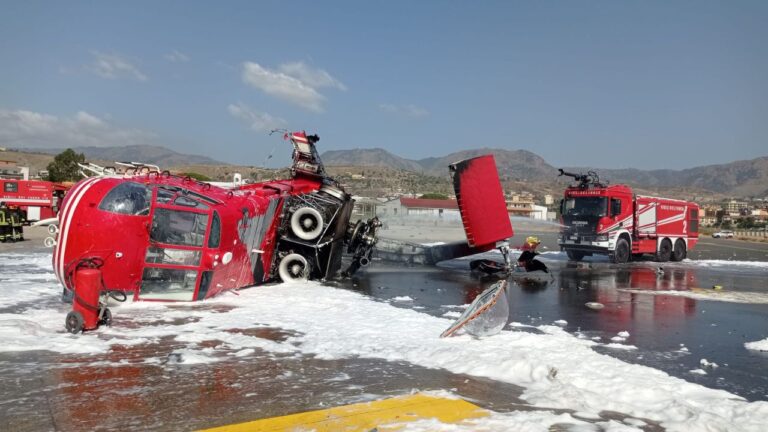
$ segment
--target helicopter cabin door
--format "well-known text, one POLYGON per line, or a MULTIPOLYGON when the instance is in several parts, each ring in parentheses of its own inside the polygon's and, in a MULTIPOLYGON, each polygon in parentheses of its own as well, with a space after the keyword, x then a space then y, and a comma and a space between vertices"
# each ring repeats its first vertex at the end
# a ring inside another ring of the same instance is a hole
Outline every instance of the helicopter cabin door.
MULTIPOLYGON (((213 273, 203 266, 205 247, 215 238, 210 238, 212 221, 218 217, 203 198, 179 188, 158 186, 153 192, 153 200, 151 212, 151 224, 149 228, 149 241, 147 246, 141 284, 138 299, 143 300, 176 301, 190 301, 205 297, 205 291, 213 273)), ((220 235, 217 229, 213 237, 220 235)))

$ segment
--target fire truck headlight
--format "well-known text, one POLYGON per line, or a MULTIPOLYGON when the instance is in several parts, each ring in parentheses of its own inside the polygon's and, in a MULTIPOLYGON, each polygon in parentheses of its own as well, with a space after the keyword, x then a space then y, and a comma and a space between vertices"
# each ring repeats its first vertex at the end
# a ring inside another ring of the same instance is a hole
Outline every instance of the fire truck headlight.
POLYGON ((601 235, 597 235, 596 237, 596 241, 601 242, 608 241, 608 236, 607 234, 603 234, 601 235))

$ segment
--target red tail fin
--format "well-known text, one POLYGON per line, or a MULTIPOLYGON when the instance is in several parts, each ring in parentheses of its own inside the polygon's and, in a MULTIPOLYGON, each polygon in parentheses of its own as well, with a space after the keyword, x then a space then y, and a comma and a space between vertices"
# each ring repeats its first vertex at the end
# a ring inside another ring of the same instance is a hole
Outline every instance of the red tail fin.
POLYGON ((483 250, 488 250, 496 247, 496 243, 512 237, 514 234, 507 210, 502 189, 493 155, 485 155, 451 164, 450 169, 453 180, 454 187, 468 242, 471 247, 483 250))

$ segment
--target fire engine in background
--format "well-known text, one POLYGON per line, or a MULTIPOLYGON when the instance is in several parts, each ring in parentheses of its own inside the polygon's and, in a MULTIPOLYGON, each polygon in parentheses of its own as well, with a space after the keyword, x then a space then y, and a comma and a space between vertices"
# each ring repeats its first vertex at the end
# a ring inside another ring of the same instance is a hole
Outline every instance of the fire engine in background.
POLYGON ((21 210, 23 218, 27 222, 33 222, 56 217, 63 197, 69 187, 64 184, 56 183, 40 180, 0 179, 0 202, 4 202, 10 208, 17 208, 21 210))
POLYGON ((578 261, 584 257, 596 254, 607 254, 613 263, 625 263, 644 254, 653 254, 659 262, 683 260, 698 241, 699 207, 696 203, 679 200, 635 195, 629 186, 602 184, 595 172, 591 171, 586 174, 574 174, 560 170, 560 175, 573 177, 577 183, 568 187, 561 202, 561 217, 563 226, 559 242, 561 249, 567 253, 569 259, 578 261))

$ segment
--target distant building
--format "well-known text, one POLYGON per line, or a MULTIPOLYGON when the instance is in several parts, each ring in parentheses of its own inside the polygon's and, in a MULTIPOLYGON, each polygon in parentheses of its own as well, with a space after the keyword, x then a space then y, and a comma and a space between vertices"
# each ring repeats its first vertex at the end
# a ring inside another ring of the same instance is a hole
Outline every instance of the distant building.
POLYGON ((706 227, 710 227, 715 226, 717 222, 717 218, 714 216, 705 216, 701 215, 699 221, 701 226, 706 227))
POLYGON ((548 212, 548 208, 545 206, 535 205, 535 203, 532 207, 532 211, 530 217, 534 219, 544 221, 549 220, 548 212))
POLYGON ((760 221, 768 221, 768 210, 764 209, 754 209, 756 210, 752 210, 751 215, 755 220, 760 221))
POLYGON ((365 197, 353 196, 354 201, 354 205, 351 218, 352 220, 365 219, 369 219, 377 215, 377 207, 381 205, 381 203, 375 199, 365 197))
POLYGON ((552 195, 548 194, 547 193, 544 197, 544 205, 547 206, 552 206, 554 203, 554 198, 552 195))
POLYGON ((741 215, 743 209, 747 208, 748 206, 746 202, 732 200, 723 205, 723 207, 726 212, 733 217, 737 217, 741 215))
POLYGON ((29 177, 29 169, 26 167, 18 167, 15 161, 5 160, 0 160, 0 178, 7 179, 22 179, 27 180, 29 177))
POLYGON ((524 193, 519 194, 515 193, 512 193, 506 203, 508 213, 512 216, 525 217, 529 218, 534 217, 533 215, 535 211, 534 206, 535 205, 532 194, 524 193))
POLYGON ((414 198, 401 197, 377 206, 376 214, 382 217, 390 216, 432 216, 448 218, 460 218, 457 200, 420 199, 414 198))

